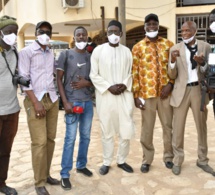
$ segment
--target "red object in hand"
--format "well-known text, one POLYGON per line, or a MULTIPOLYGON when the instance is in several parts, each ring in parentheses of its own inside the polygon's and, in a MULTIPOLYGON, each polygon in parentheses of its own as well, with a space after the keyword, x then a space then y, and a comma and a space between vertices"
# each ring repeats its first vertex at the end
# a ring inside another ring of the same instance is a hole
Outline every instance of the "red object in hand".
POLYGON ((74 106, 76 107, 73 107, 73 112, 79 114, 83 113, 83 107, 78 106, 74 106))

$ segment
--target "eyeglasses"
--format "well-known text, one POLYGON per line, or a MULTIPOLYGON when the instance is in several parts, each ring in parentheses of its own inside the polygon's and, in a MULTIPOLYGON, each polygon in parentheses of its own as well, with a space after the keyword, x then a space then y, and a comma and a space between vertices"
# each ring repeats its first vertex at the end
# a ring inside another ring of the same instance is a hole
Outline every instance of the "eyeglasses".
POLYGON ((120 35, 120 31, 116 30, 108 30, 107 33, 109 35, 115 34, 116 35, 120 35))
POLYGON ((53 33, 50 31, 38 30, 38 33, 41 34, 45 34, 49 36, 53 33))

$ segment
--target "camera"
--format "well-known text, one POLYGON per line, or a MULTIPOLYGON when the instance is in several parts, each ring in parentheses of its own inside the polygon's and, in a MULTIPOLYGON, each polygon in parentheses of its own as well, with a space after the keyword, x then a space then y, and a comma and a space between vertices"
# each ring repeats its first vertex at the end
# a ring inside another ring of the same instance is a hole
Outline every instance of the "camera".
POLYGON ((12 81, 14 85, 18 85, 19 84, 26 87, 29 87, 30 83, 30 79, 26 79, 23 77, 17 74, 16 73, 13 77, 12 81))
POLYGON ((206 79, 205 77, 208 87, 213 88, 215 88, 215 60, 214 62, 215 58, 215 53, 210 53, 208 57, 208 67, 206 75, 206 79))
POLYGON ((209 65, 208 67, 208 71, 206 77, 206 81, 209 87, 211 88, 215 88, 215 66, 213 65, 209 65))

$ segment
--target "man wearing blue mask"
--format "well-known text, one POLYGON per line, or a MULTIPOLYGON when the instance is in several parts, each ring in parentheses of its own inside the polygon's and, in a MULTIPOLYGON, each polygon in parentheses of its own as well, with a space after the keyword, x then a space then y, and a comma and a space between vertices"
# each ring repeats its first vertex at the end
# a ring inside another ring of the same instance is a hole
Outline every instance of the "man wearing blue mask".
POLYGON ((19 116, 20 108, 17 96, 17 85, 12 82, 15 72, 17 64, 16 50, 14 46, 16 42, 16 37, 18 29, 18 26, 15 19, 11 17, 7 16, 0 17, 0 80, 0 139, 0 192, 7 195, 18 195, 15 189, 8 186, 6 184, 10 158, 10 154, 14 138, 17 132, 18 126, 18 120, 19 116))
MULTIPOLYGON (((175 79, 175 83, 171 98, 170 103, 173 107, 174 120, 173 121, 173 138, 172 138, 174 157, 174 165, 172 171, 175 175, 179 175, 181 171, 181 167, 184 160, 184 135, 187 112, 191 107, 196 125, 198 137, 198 157, 196 165, 205 171, 214 174, 213 170, 208 164, 209 159, 207 157, 208 150, 207 141, 207 126, 206 122, 207 118, 207 109, 203 112, 200 111, 201 99, 201 90, 199 82, 204 78, 204 74, 207 68, 207 61, 208 55, 211 51, 211 47, 208 43, 198 40, 195 37, 197 31, 197 27, 195 22, 191 21, 187 21, 182 25, 181 30, 182 38, 182 42, 177 44, 171 48, 170 53, 170 57, 168 69, 168 73, 171 79, 175 79)), ((208 95, 206 95, 206 102, 208 102, 208 95)))

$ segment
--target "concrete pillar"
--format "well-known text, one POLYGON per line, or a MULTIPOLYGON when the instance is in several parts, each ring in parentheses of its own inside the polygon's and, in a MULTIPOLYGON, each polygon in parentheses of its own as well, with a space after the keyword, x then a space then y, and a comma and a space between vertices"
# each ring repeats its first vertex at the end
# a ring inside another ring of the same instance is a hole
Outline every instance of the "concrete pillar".
POLYGON ((25 42, 24 33, 19 33, 17 37, 17 44, 18 48, 17 48, 19 52, 22 48, 26 47, 25 46, 25 42))
POLYGON ((5 8, 4 4, 4 0, 1 0, 2 6, 2 15, 5 15, 5 11, 4 6, 5 8))
POLYGON ((118 4, 119 10, 118 9, 119 17, 119 21, 121 22, 122 26, 123 36, 121 38, 120 43, 124 45, 126 45, 126 19, 125 10, 125 6, 126 2, 125 1, 127 0, 118 0, 118 4))

